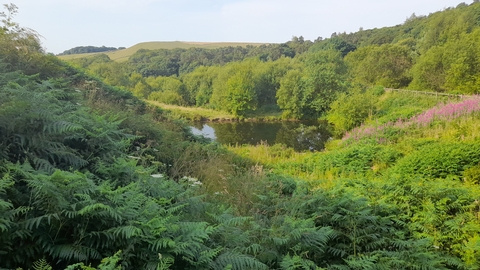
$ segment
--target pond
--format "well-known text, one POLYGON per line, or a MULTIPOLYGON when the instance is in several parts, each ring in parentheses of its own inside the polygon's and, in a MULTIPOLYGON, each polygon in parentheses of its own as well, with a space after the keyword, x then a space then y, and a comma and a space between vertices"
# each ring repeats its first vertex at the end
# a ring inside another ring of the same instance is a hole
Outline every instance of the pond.
POLYGON ((315 121, 304 121, 300 122, 222 122, 194 123, 191 127, 192 133, 196 135, 202 135, 207 138, 214 140, 222 144, 231 145, 240 145, 245 144, 256 145, 260 143, 265 143, 269 145, 278 144, 282 144, 293 148, 297 151, 303 151, 307 150, 314 151, 322 150, 326 141, 332 137, 331 130, 327 122, 315 121))

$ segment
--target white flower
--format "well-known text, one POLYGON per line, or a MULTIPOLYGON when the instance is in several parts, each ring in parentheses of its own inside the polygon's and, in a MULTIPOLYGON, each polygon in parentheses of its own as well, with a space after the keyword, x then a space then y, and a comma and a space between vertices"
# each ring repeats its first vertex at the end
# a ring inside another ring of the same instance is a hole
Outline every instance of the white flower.
POLYGON ((199 181, 194 181, 196 182, 193 182, 191 186, 201 185, 203 184, 199 181))
POLYGON ((151 177, 156 178, 162 178, 165 176, 162 174, 152 174, 151 177))
POLYGON ((182 176, 182 179, 187 181, 190 182, 196 182, 198 179, 191 177, 184 176, 183 178, 182 176))

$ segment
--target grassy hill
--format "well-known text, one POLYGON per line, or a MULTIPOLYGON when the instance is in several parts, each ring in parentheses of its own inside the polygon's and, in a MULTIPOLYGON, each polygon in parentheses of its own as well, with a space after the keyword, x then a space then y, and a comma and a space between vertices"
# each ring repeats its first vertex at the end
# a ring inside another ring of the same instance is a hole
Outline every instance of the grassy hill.
MULTIPOLYGON (((147 49, 151 50, 160 49, 174 49, 179 48, 188 49, 194 47, 201 48, 214 49, 222 47, 235 46, 240 46, 244 47, 248 45, 259 46, 266 43, 252 43, 230 42, 194 42, 172 41, 166 42, 143 42, 122 50, 113 51, 105 53, 114 61, 126 61, 128 57, 132 55, 136 52, 141 49, 147 49)), ((67 60, 85 57, 100 53, 88 53, 86 54, 82 54, 62 55, 57 57, 63 60, 67 60)))

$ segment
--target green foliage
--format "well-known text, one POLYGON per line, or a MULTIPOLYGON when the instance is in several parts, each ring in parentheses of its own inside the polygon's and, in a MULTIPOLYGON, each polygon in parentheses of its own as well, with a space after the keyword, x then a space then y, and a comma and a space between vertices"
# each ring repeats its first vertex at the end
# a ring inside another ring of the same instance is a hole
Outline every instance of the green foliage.
POLYGON ((235 115, 243 116, 247 111, 256 109, 258 104, 257 95, 255 91, 254 72, 254 66, 257 61, 252 59, 250 62, 246 61, 241 63, 230 64, 224 71, 219 74, 213 85, 213 92, 210 101, 215 108, 221 109, 229 112, 235 115))
POLYGON ((406 157, 400 161, 397 167, 398 173, 405 175, 417 175, 432 178, 460 177, 464 170, 479 163, 480 161, 480 147, 478 144, 460 143, 455 143, 445 144, 435 144, 427 145, 422 147, 415 153, 406 157))
POLYGON ((350 68, 355 81, 369 86, 380 85, 392 88, 402 88, 407 87, 411 80, 408 72, 411 68, 413 64, 410 48, 395 44, 386 44, 379 46, 369 46, 363 47, 349 54, 345 59, 350 68))
POLYGON ((480 165, 478 165, 465 169, 463 173, 465 183, 466 182, 476 184, 480 184, 480 165))
POLYGON ((181 81, 173 77, 150 77, 145 80, 152 92, 148 95, 148 99, 160 102, 167 104, 180 105, 186 105, 186 102, 189 98, 186 92, 185 87, 181 81))
POLYGON ((277 93, 277 102, 279 106, 284 112, 284 118, 315 118, 329 109, 331 104, 336 98, 338 94, 346 90, 345 80, 346 78, 346 67, 341 57, 340 53, 333 51, 321 51, 304 55, 305 70, 295 70, 289 71, 281 81, 279 89, 277 93))
POLYGON ((282 79, 280 83, 281 85, 277 93, 277 102, 282 110, 285 118, 299 118, 303 117, 302 106, 303 104, 302 99, 304 83, 302 77, 302 72, 299 70, 292 70, 287 72, 287 74, 282 79))
POLYGON ((447 99, 431 95, 419 95, 406 92, 386 92, 384 96, 379 97, 376 106, 376 110, 374 114, 375 121, 381 124, 389 122, 393 122, 399 119, 407 119, 416 115, 438 104, 447 101, 447 99))
POLYGON ((412 68, 413 79, 411 85, 412 88, 416 89, 420 89, 431 90, 441 92, 445 91, 444 85, 445 81, 445 65, 442 60, 443 58, 444 48, 436 46, 429 50, 418 59, 416 64, 412 68))
POLYGON ((78 46, 71 49, 67 50, 66 50, 62 53, 58 54, 60 55, 77 54, 87 53, 100 52, 113 51, 118 49, 114 47, 109 47, 101 46, 103 47, 89 46, 78 46))
POLYGON ((256 108, 257 98, 254 89, 252 81, 252 73, 247 71, 237 71, 237 73, 233 76, 228 79, 226 87, 227 87, 226 100, 229 111, 235 115, 242 115, 248 110, 256 108))
POLYGON ((346 41, 340 37, 331 37, 333 38, 323 40, 314 44, 308 51, 313 52, 325 50, 335 50, 340 52, 342 56, 343 57, 344 57, 351 52, 355 51, 357 47, 353 44, 346 41))
MULTIPOLYGON (((161 111, 150 108, 126 91, 111 87, 67 65, 60 65, 37 49, 23 56, 23 49, 8 51, 25 33, 3 13, 4 27, 0 30, 1 54, 7 57, 0 64, 0 244, 0 268, 67 269, 478 269, 480 264, 478 167, 480 163, 480 149, 476 135, 456 136, 454 143, 441 136, 430 136, 428 132, 449 128, 472 132, 478 125, 478 114, 469 115, 452 123, 440 120, 429 126, 386 130, 387 141, 380 144, 374 139, 338 142, 335 150, 311 153, 296 153, 278 144, 265 152, 274 162, 266 164, 232 154, 217 144, 200 143, 178 122, 172 121, 161 111), (44 69, 37 65, 27 66, 29 56, 54 67, 44 69), (313 181, 302 181, 299 176, 313 181)), ((343 60, 345 43, 360 47, 350 54, 356 79, 362 78, 357 64, 373 56, 400 61, 400 70, 386 64, 388 83, 403 85, 408 64, 421 52, 413 83, 427 83, 436 87, 458 87, 463 92, 472 91, 476 84, 476 50, 469 47, 478 39, 471 18, 478 19, 477 4, 445 11, 449 18, 433 14, 431 22, 413 16, 402 26, 352 35, 342 34, 328 42, 334 50, 315 49, 294 59, 280 56, 307 51, 310 43, 298 37, 288 44, 254 49, 224 49, 225 55, 214 61, 225 66, 194 69, 204 60, 209 65, 216 56, 205 51, 142 51, 130 59, 128 68, 114 65, 102 55, 92 61, 91 70, 98 76, 132 89, 143 98, 153 93, 176 94, 186 103, 229 109, 241 115, 258 106, 274 106, 275 98, 287 117, 301 118, 316 117, 332 108, 330 117, 346 130, 367 120, 383 123, 416 114, 442 100, 437 98, 397 93, 384 93, 379 87, 366 92, 346 91, 349 84, 347 68, 343 60), (447 75, 443 83, 427 77, 422 62, 437 47, 443 59, 436 61, 447 75), (430 24, 448 27, 444 32, 438 27, 427 34, 421 43, 408 39, 423 34, 430 24), (250 53, 259 57, 228 64, 232 60, 242 60, 250 53), (457 49, 462 60, 456 60, 449 49, 457 49), (167 76, 195 70, 178 78, 167 76), (114 76, 129 69, 129 76, 114 76), (403 33, 396 38, 394 32, 400 29, 403 33), (381 45, 399 40, 399 44, 381 45)), ((318 130, 301 127, 298 132, 304 134, 318 130)))
POLYGON ((335 125, 335 131, 339 134, 343 133, 363 123, 367 118, 371 116, 375 110, 375 97, 374 95, 356 90, 347 94, 343 93, 339 95, 337 99, 331 104, 331 108, 327 116, 328 121, 335 125))

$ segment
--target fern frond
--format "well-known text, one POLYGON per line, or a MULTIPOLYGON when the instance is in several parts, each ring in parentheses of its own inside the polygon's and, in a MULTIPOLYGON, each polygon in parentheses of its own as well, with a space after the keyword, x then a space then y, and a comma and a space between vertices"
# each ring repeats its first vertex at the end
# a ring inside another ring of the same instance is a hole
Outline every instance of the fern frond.
POLYGON ((213 262, 212 267, 214 269, 222 270, 226 268, 226 267, 230 265, 232 270, 237 270, 250 269, 254 270, 259 269, 259 270, 268 269, 268 266, 262 263, 254 258, 247 255, 230 252, 226 252, 218 256, 218 258, 213 262))
POLYGON ((105 232, 110 233, 114 236, 118 238, 129 239, 135 236, 142 235, 142 231, 141 229, 134 226, 120 226, 122 227, 117 227, 111 228, 105 232))
POLYGON ((48 251, 51 256, 58 259, 69 261, 73 260, 78 261, 86 261, 90 260, 101 259, 100 253, 95 249, 85 246, 77 245, 71 244, 73 245, 58 245, 51 247, 48 251))
POLYGON ((33 157, 33 164, 35 169, 41 171, 43 171, 49 173, 54 173, 52 172, 56 169, 55 168, 50 162, 46 160, 41 158, 33 157))
POLYGON ((170 248, 174 248, 176 244, 172 239, 166 238, 159 238, 161 239, 156 239, 149 245, 149 249, 155 251, 153 252, 158 252, 162 250, 163 249, 170 248))
POLYGON ((56 162, 56 163, 60 163, 63 162, 68 166, 70 166, 76 168, 81 168, 87 165, 88 165, 88 161, 85 160, 81 158, 75 154, 69 151, 56 151, 51 153, 51 155, 56 162))
POLYGON ((45 259, 41 259, 39 260, 34 262, 33 265, 33 269, 36 270, 52 270, 53 268, 49 265, 45 259))
POLYGON ((110 206, 106 205, 102 203, 97 203, 89 205, 88 205, 78 211, 78 214, 83 215, 91 215, 95 216, 97 215, 103 217, 109 217, 115 219, 116 221, 120 221, 123 219, 122 218, 119 213, 118 213, 110 206))
POLYGON ((43 132, 47 134, 63 134, 69 132, 77 131, 82 129, 83 127, 79 125, 65 121, 56 121, 44 126, 43 128, 43 132))
POLYGON ((27 219, 23 222, 19 224, 23 225, 21 226, 28 230, 38 229, 42 223, 42 221, 46 219, 48 225, 52 224, 51 223, 52 218, 57 219, 55 220, 60 220, 60 216, 59 218, 58 214, 55 213, 53 214, 48 214, 40 216, 27 219))

